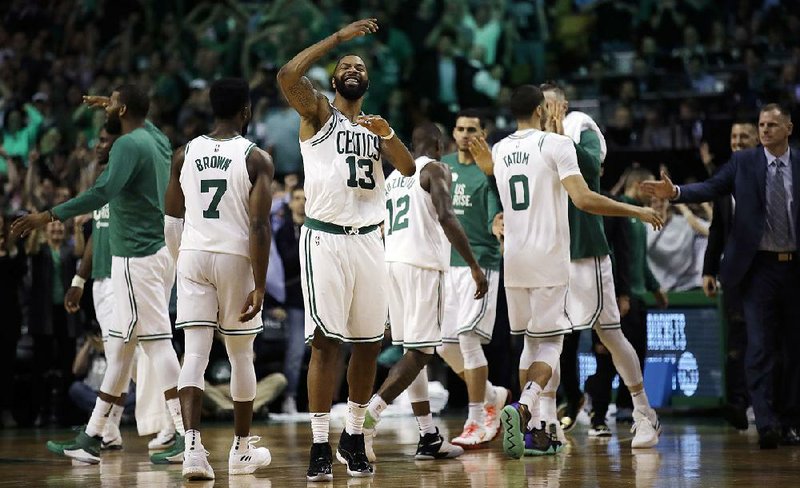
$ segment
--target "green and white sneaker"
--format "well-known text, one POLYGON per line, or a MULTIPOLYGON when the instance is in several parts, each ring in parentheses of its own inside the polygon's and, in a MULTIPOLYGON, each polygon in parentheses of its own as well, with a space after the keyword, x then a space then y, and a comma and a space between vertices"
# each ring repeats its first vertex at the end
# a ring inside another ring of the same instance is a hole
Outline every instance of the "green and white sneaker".
POLYGON ((168 450, 152 454, 150 459, 153 464, 179 464, 183 463, 185 446, 184 436, 176 433, 175 437, 175 441, 172 447, 168 450))
POLYGON ((51 452, 71 458, 89 464, 100 464, 101 437, 91 437, 86 434, 85 430, 81 430, 74 440, 65 442, 51 441, 47 441, 47 449, 51 452))

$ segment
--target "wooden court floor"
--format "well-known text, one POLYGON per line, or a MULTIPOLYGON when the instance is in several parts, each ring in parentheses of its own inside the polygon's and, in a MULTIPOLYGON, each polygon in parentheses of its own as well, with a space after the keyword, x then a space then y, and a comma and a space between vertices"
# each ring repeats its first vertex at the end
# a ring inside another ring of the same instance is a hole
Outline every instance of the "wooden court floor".
MULTIPOLYGON (((149 464, 145 439, 137 437, 134 429, 124 429, 125 450, 104 454, 100 466, 72 466, 70 461, 51 455, 43 446, 47 439, 75 435, 67 430, 0 430, 0 487, 211 487, 265 488, 318 487, 430 488, 449 487, 547 487, 619 487, 748 487, 771 488, 800 486, 800 448, 784 448, 774 451, 759 451, 755 443, 755 432, 740 434, 718 422, 665 419, 661 443, 656 449, 631 452, 628 429, 611 425, 616 436, 608 440, 589 439, 583 426, 577 427, 570 437, 571 443, 560 455, 550 457, 513 460, 504 456, 498 438, 485 449, 470 451, 455 460, 417 462, 413 461, 417 433, 414 419, 402 418, 383 421, 375 448, 379 458, 374 479, 349 479, 342 465, 335 465, 333 483, 307 483, 305 479, 310 432, 308 423, 271 423, 254 426, 254 434, 262 435, 262 443, 271 449, 273 460, 270 466, 252 476, 228 477, 227 456, 232 433, 228 425, 214 424, 203 429, 203 439, 217 476, 216 482, 182 482, 180 466, 156 466, 149 464)), ((451 435, 460 431, 462 419, 450 417, 436 420, 451 435)), ((339 434, 331 434, 334 447, 339 434)))

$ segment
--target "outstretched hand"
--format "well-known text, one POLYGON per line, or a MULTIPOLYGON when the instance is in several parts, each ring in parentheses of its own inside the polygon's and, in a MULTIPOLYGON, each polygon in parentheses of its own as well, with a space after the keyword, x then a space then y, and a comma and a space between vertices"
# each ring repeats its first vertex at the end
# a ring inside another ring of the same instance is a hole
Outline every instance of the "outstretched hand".
POLYGON ((664 219, 661 213, 652 208, 646 207, 642 207, 640 214, 638 217, 641 221, 652 225, 653 229, 657 231, 663 227, 664 223, 664 219))
POLYGON ((376 115, 363 115, 358 117, 356 122, 360 125, 366 128, 371 132, 381 137, 386 137, 390 135, 392 130, 387 121, 381 117, 376 115))
POLYGON ((473 158, 480 169, 486 174, 490 176, 493 175, 493 163, 491 151, 488 144, 484 138, 480 137, 474 137, 469 140, 468 144, 468 148, 473 158))
POLYGON ((339 30, 336 34, 341 42, 345 42, 357 37, 364 36, 376 32, 379 28, 376 18, 369 18, 365 19, 359 20, 348 25, 339 30))
POLYGON ((110 98, 106 96, 88 95, 83 95, 83 103, 92 108, 101 108, 105 109, 110 103, 110 98))
POLYGON ((249 293, 239 316, 239 321, 244 323, 254 318, 261 310, 264 299, 265 291, 257 288, 249 293))
POLYGON ((645 181, 640 183, 640 189, 648 196, 670 200, 677 196, 677 187, 672 183, 671 179, 667 176, 666 172, 662 171, 661 174, 661 180, 657 181, 645 181))
POLYGON ((49 212, 39 212, 23 216, 14 221, 11 226, 11 235, 14 237, 24 237, 34 230, 45 226, 51 219, 49 212))

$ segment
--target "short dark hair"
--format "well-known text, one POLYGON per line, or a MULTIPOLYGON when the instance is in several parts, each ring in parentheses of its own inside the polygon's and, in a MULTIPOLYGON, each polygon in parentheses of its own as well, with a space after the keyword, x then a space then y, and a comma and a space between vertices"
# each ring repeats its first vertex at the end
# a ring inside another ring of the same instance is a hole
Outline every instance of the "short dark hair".
POLYGON ((791 111, 784 105, 780 103, 770 103, 763 106, 759 113, 761 113, 775 110, 776 111, 785 117, 787 117, 791 122, 791 111))
POLYGON ((442 138, 442 133, 438 126, 431 122, 423 122, 414 129, 412 135, 412 146, 415 148, 431 144, 437 144, 442 138))
POLYGON ((459 111, 456 116, 456 120, 461 117, 470 118, 477 118, 481 129, 486 129, 488 122, 488 118, 486 114, 483 110, 472 108, 467 108, 459 111))
POLYGON ((363 57, 361 55, 351 52, 352 53, 347 53, 341 56, 337 61, 334 67, 334 73, 337 71, 342 60, 346 57, 351 57, 349 56, 357 57, 364 61, 363 57))
POLYGON ((540 90, 543 92, 551 91, 556 92, 556 94, 562 97, 565 97, 565 92, 563 88, 556 82, 551 80, 549 80, 539 85, 540 90))
POLYGON ((640 183, 644 181, 656 179, 654 173, 648 169, 640 167, 636 167, 631 169, 628 173, 625 179, 625 189, 629 189, 632 185, 640 183))
POLYGON ((214 117, 220 119, 230 119, 234 117, 244 109, 250 101, 250 91, 248 83, 243 78, 223 78, 213 82, 210 88, 210 101, 214 117))
POLYGON ((114 90, 119 93, 120 103, 126 106, 128 114, 134 118, 138 119, 142 119, 146 118, 149 111, 150 101, 148 93, 143 89, 137 85, 133 84, 123 84, 114 90))
POLYGON ((731 125, 731 126, 738 125, 746 125, 751 126, 756 129, 757 129, 757 123, 751 120, 747 119, 734 119, 734 120, 731 125))
POLYGON ((533 85, 528 84, 517 87, 512 93, 509 103, 509 108, 513 116, 518 120, 522 120, 529 119, 537 107, 542 104, 544 97, 541 89, 533 85))

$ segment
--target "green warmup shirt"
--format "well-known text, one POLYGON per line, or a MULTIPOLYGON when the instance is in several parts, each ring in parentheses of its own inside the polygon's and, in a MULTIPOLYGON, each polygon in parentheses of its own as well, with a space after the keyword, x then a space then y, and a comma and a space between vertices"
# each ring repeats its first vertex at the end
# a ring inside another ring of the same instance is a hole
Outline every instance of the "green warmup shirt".
MULTIPOLYGON (((448 165, 452 174, 452 186, 451 191, 454 211, 468 238, 472 251, 482 269, 499 270, 500 258, 499 243, 491 231, 492 220, 501 210, 497 193, 492 187, 487 177, 476 164, 459 164, 457 152, 443 157, 441 161, 448 165)), ((469 266, 453 247, 451 251, 450 265, 464 267, 469 266)))
MULTIPOLYGON (((573 261, 579 259, 604 256, 610 254, 610 249, 605 234, 602 216, 587 213, 579 210, 570 199, 568 209, 570 233, 570 256, 573 261)), ((590 190, 600 193, 601 148, 599 139, 596 133, 590 130, 581 131, 580 143, 575 144, 580 171, 590 190)))
MULTIPOLYGON (((653 292, 660 289, 660 284, 651 272, 647 259, 647 230, 645 224, 636 218, 631 217, 627 220, 630 222, 630 253, 629 257, 630 269, 630 283, 631 295, 643 300, 645 295, 648 291, 653 292)), ((634 205, 641 205, 636 201, 624 195, 620 198, 625 202, 634 205)))
POLYGON ((93 229, 91 237, 92 241, 92 278, 97 280, 111 277, 111 266, 110 233, 109 225, 110 221, 109 213, 110 213, 109 205, 107 204, 101 208, 93 212, 93 229))
POLYGON ((113 145, 110 153, 108 165, 91 188, 75 198, 52 209, 57 218, 63 220, 99 209, 108 202, 110 220, 109 235, 110 249, 112 256, 129 257, 140 257, 152 255, 165 245, 163 229, 164 225, 164 197, 170 174, 171 148, 168 140, 151 122, 146 122, 145 126, 119 137, 113 145))

